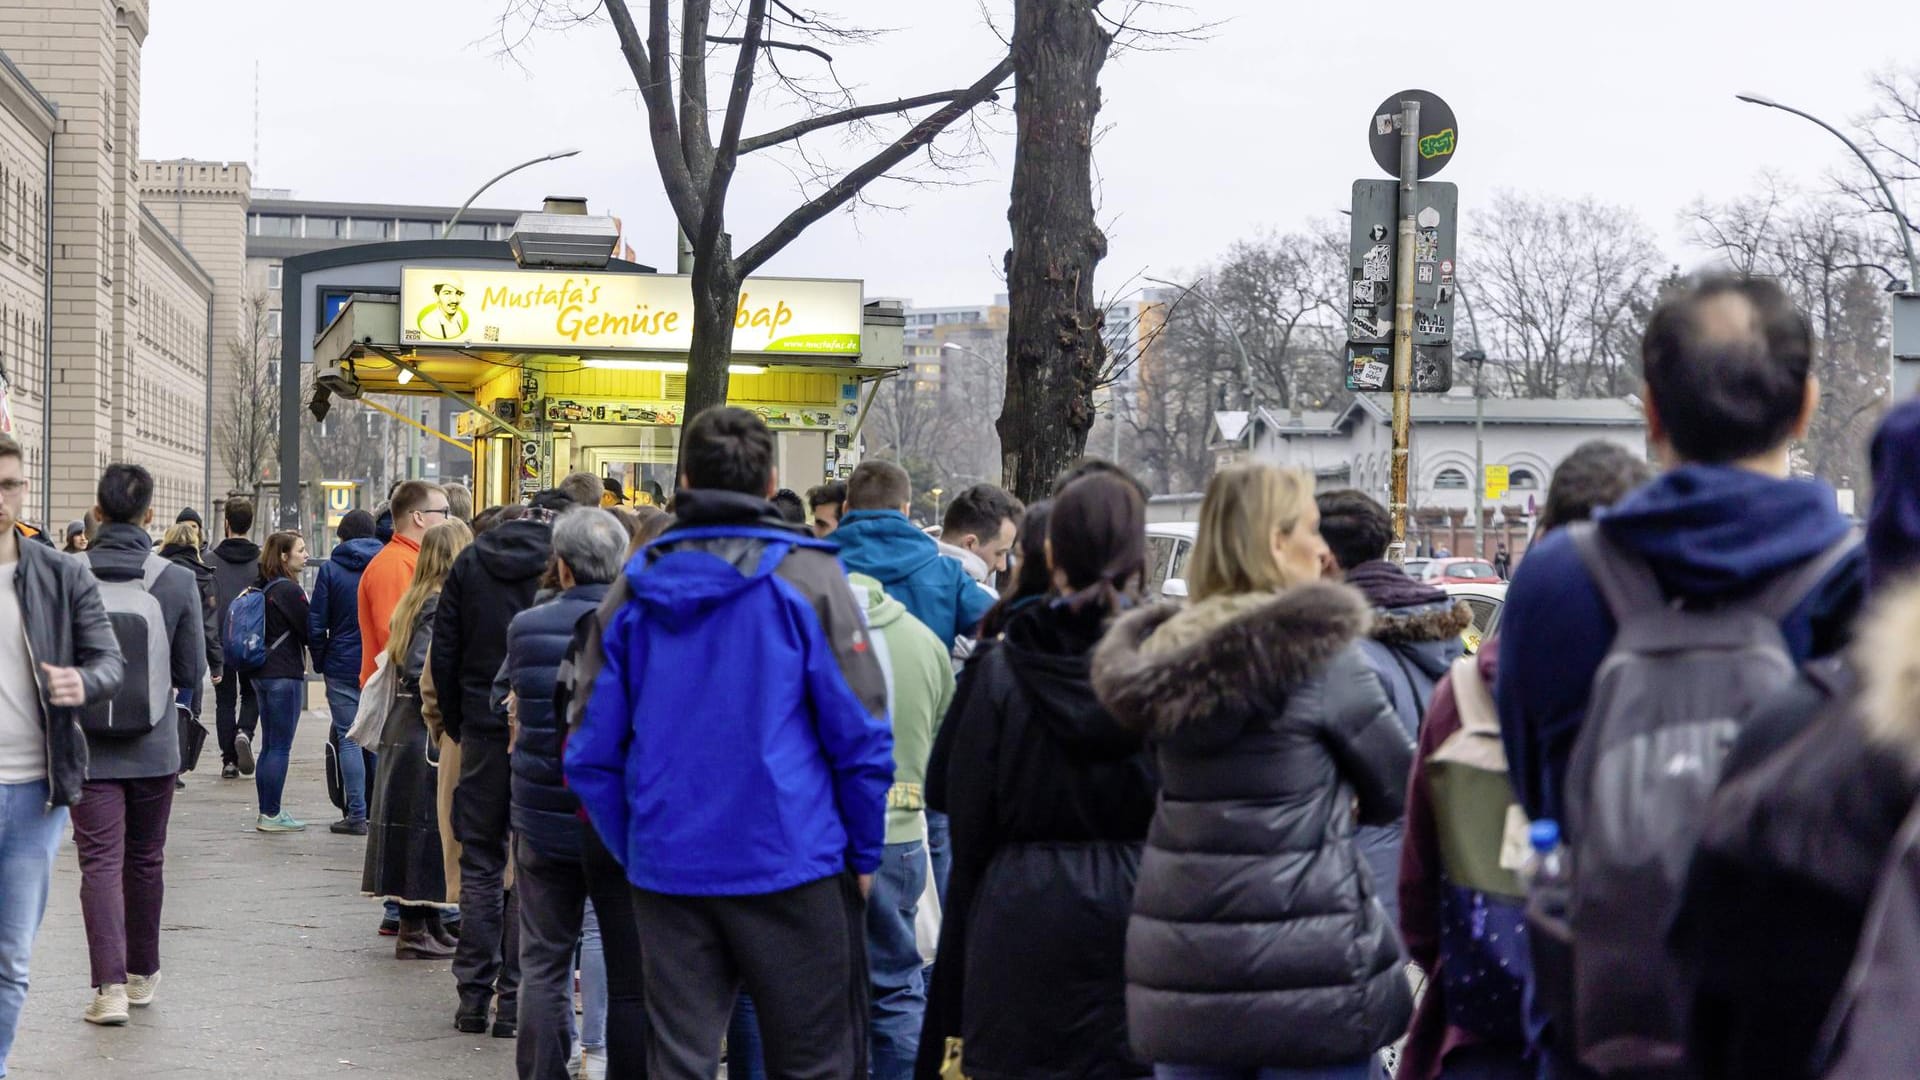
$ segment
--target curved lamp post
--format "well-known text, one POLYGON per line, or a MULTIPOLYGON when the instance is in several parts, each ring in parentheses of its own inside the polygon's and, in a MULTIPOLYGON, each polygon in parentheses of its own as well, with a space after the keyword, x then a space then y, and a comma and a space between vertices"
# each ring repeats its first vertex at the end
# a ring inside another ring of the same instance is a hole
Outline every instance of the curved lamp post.
POLYGON ((567 149, 549 153, 515 165, 507 169, 488 180, 470 195, 443 227, 442 238, 449 237, 452 228, 477 199, 496 183, 513 173, 540 163, 574 156, 580 153, 580 149, 567 149))

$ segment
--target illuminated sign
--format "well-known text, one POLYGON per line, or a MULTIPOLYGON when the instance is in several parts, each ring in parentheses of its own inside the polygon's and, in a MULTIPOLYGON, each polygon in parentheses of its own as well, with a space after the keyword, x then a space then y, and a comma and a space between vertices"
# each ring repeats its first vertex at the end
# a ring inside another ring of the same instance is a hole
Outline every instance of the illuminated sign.
MULTIPOLYGON (((554 351, 637 350, 685 354, 690 348, 694 318, 690 279, 686 276, 580 272, 508 271, 411 267, 403 269, 400 301, 402 342, 421 345, 441 343, 474 347, 554 351)), ((753 277, 743 284, 734 322, 733 351, 737 354, 858 356, 864 299, 861 281, 753 277)))

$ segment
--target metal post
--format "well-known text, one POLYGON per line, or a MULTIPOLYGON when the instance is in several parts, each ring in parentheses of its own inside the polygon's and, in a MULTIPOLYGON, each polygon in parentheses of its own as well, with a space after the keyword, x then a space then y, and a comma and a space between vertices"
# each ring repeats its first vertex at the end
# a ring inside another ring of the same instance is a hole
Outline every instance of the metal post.
POLYGON ((683 229, 676 227, 676 272, 683 275, 689 275, 693 272, 694 260, 694 252, 692 242, 683 229))
POLYGON ((1416 100, 1402 101, 1398 241, 1393 352, 1393 394, 1390 510, 1392 538, 1388 559, 1396 563, 1405 561, 1408 519, 1409 483, 1408 472, 1411 422, 1410 411, 1413 376, 1413 339, 1419 125, 1421 104, 1416 100))
POLYGON ((1484 514, 1485 470, 1483 457, 1484 449, 1484 354, 1476 353, 1478 359, 1474 362, 1475 374, 1474 388, 1475 408, 1475 482, 1474 519, 1476 556, 1485 560, 1484 514))

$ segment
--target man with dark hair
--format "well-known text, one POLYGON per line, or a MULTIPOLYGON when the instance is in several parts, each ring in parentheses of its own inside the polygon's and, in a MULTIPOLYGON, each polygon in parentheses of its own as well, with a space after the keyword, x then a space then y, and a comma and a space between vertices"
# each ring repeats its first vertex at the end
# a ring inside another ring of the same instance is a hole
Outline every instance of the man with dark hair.
POLYGON ((823 538, 834 532, 844 511, 847 497, 847 486, 844 481, 831 480, 809 490, 807 497, 808 508, 811 516, 810 524, 817 537, 823 538))
POLYGON ((960 492, 948 506, 943 517, 939 548, 942 554, 960 561, 970 577, 990 590, 995 576, 1008 570, 1007 557, 1013 546, 1024 507, 1006 491, 994 485, 981 483, 960 492))
MULTIPOLYGON (((1360 643, 1362 654, 1393 707, 1410 741, 1414 741, 1435 687, 1453 661, 1464 653, 1463 633, 1472 626, 1471 611, 1465 603, 1455 603, 1442 590, 1414 580, 1385 558, 1392 534, 1386 508, 1356 489, 1321 493, 1316 499, 1321 519, 1320 532, 1334 558, 1339 577, 1362 594, 1375 611, 1371 631, 1360 643)), ((1355 837, 1373 872, 1380 899, 1390 915, 1397 917, 1401 825, 1360 826, 1355 837)))
MULTIPOLYGON (((493 687, 506 657, 508 628, 514 616, 532 606, 540 579, 550 563, 553 519, 580 504, 575 490, 549 489, 534 495, 527 515, 490 528, 459 554, 439 597, 429 661, 444 730, 461 749, 460 773, 452 804, 453 831, 460 844, 462 933, 452 967, 460 996, 454 1024, 461 1032, 474 1033, 487 1029, 489 1005, 497 1005, 492 1031, 497 1038, 516 1034, 519 974, 518 909, 505 883, 510 841, 511 780, 507 716, 494 705, 493 687)), ((600 485, 590 474, 577 473, 591 481, 591 506, 596 506, 600 485)))
POLYGON ((28 490, 21 445, 10 436, 0 432, 0 694, 0 1072, 4 1071, 27 994, 30 950, 45 912, 55 858, 66 831, 70 807, 82 798, 88 765, 86 740, 76 715, 79 708, 112 699, 123 679, 123 661, 95 580, 79 560, 34 542, 17 528, 28 490))
POLYGON ((970 637, 995 600, 975 583, 956 559, 943 558, 936 542, 908 520, 912 484, 905 470, 893 462, 868 460, 856 467, 848 483, 847 511, 832 537, 841 547, 841 559, 849 571, 874 578, 950 648, 959 638, 970 637))
POLYGON ((359 673, 362 667, 362 646, 358 604, 359 588, 363 573, 384 546, 374 537, 375 521, 368 511, 356 509, 345 514, 336 530, 337 541, 326 562, 320 566, 310 601, 308 639, 316 671, 323 676, 332 724, 331 732, 345 816, 329 828, 336 834, 366 836, 369 795, 377 764, 373 748, 363 748, 346 735, 357 715, 360 697, 359 673))
MULTIPOLYGON (((153 476, 138 464, 110 464, 97 484, 96 511, 103 524, 85 556, 103 589, 125 582, 147 595, 133 598, 123 610, 136 611, 133 600, 145 601, 146 615, 132 614, 115 630, 125 654, 132 634, 143 652, 144 667, 167 665, 163 694, 149 678, 144 693, 134 695, 153 716, 152 726, 140 734, 88 734, 89 767, 83 797, 73 810, 73 826, 81 873, 81 903, 96 995, 83 1017, 94 1024, 119 1025, 129 1021, 128 1007, 151 1004, 159 981, 164 848, 181 755, 178 724, 172 707, 179 691, 198 687, 207 670, 201 597, 192 573, 155 555, 147 527, 152 520, 153 476), (151 643, 163 640, 167 655, 152 655, 151 643)), ((115 697, 114 719, 128 702, 115 697)))
MULTIPOLYGON (((212 549, 209 563, 213 570, 216 612, 214 632, 224 641, 224 627, 230 605, 259 575, 260 546, 249 538, 256 514, 251 500, 237 496, 226 501, 223 512, 224 538, 212 549)), ((228 678, 223 667, 212 671, 216 702, 216 737, 222 759, 222 778, 233 779, 254 773, 253 739, 258 723, 258 706, 252 681, 237 673, 228 678)))
POLYGON ((742 983, 755 1004, 770 1076, 864 1077, 868 1074, 864 896, 881 861, 893 764, 885 681, 848 579, 827 545, 784 521, 767 501, 778 488, 771 433, 753 413, 721 405, 695 416, 686 432, 674 525, 625 574, 600 610, 601 647, 583 650, 581 680, 594 686, 582 722, 565 747, 565 779, 633 885, 656 1077, 711 1077, 718 1071, 722 1037, 742 983), (724 695, 685 677, 689 666, 710 666, 714 657, 729 657, 724 695))
POLYGON ((806 508, 800 496, 791 490, 782 488, 770 500, 783 518, 791 524, 806 526, 806 508))

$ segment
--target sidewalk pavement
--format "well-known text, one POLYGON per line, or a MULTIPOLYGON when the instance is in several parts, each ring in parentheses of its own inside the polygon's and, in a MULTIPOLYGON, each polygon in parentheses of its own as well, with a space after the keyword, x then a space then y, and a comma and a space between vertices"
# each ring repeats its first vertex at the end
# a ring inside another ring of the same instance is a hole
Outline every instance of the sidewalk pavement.
POLYGON ((79 874, 70 837, 58 859, 48 912, 33 953, 28 1001, 9 1067, 9 1080, 86 1077, 94 1080, 246 1077, 279 1080, 350 1076, 437 1080, 513 1077, 513 1041, 461 1035, 453 1031, 454 987, 447 963, 395 961, 392 939, 376 937, 380 905, 359 895, 364 838, 331 835, 325 827, 340 815, 326 798, 323 763, 326 713, 307 712, 301 722, 284 800, 286 810, 310 825, 305 833, 274 836, 253 831, 256 808, 253 780, 222 781, 213 739, 175 802, 168 843, 161 951, 163 979, 154 1005, 134 1011, 131 1025, 98 1029, 80 1019, 93 994, 78 900, 79 874))

